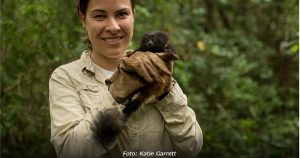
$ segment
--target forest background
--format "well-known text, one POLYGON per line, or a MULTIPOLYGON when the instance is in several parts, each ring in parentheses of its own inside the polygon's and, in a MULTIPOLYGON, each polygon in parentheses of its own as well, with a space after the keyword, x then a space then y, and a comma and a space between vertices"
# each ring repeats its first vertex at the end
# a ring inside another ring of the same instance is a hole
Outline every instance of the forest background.
MULTIPOLYGON (((195 111, 204 135, 204 144, 199 157, 209 158, 296 158, 299 154, 299 125, 298 121, 299 103, 299 72, 298 67, 299 57, 299 4, 298 0, 176 0, 169 1, 162 0, 138 0, 136 7, 135 32, 130 48, 136 48, 143 32, 154 30, 163 30, 169 32, 171 40, 181 59, 175 63, 174 75, 188 97, 189 104, 195 111)), ((27 158, 44 157, 55 157, 55 153, 50 142, 50 123, 48 97, 48 85, 49 77, 53 70, 60 65, 79 58, 84 48, 83 41, 85 34, 76 12, 76 4, 74 0, 55 1, 51 0, 1 0, 1 17, 0 21, 1 31, 1 124, 0 128, 1 144, 1 157, 27 158)))

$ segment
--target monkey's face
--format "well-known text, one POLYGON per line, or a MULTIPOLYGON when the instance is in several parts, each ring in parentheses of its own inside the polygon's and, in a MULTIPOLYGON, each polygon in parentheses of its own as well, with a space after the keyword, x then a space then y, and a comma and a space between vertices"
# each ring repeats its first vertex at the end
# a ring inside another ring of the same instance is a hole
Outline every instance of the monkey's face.
POLYGON ((159 31, 154 31, 156 32, 151 32, 144 34, 143 39, 142 37, 141 47, 145 49, 142 50, 146 51, 157 52, 162 52, 164 49, 168 41, 167 33, 159 31))

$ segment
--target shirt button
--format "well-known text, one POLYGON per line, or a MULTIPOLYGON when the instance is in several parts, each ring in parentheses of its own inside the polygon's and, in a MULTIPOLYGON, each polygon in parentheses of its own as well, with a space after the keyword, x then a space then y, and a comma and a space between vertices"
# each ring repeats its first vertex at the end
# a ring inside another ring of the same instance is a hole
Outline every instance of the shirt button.
POLYGON ((166 107, 162 106, 159 108, 163 111, 166 109, 164 108, 166 107))
POLYGON ((91 85, 91 90, 95 92, 97 92, 98 91, 98 87, 97 86, 93 86, 93 88, 91 85))
POLYGON ((133 137, 135 137, 139 134, 136 132, 132 132, 131 135, 133 137))

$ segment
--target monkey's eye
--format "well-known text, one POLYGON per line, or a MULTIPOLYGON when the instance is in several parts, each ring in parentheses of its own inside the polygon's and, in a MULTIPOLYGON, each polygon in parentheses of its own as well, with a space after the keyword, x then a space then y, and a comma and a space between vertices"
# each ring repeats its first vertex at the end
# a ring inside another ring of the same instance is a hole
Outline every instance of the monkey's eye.
POLYGON ((162 42, 162 40, 158 38, 155 38, 153 41, 157 44, 161 44, 162 42))

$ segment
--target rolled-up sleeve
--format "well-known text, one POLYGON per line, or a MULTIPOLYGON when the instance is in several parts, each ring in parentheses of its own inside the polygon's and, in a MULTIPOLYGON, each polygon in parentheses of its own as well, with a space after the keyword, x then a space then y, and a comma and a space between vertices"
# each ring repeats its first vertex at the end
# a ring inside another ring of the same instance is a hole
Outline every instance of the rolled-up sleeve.
MULTIPOLYGON (((96 108, 92 109, 86 112, 82 106, 81 101, 79 95, 76 90, 74 85, 68 74, 64 69, 58 68, 52 74, 49 83, 49 100, 50 106, 51 128, 51 141, 56 151, 57 156, 62 158, 66 158, 73 157, 71 158, 88 157, 100 157, 106 152, 105 148, 96 142, 93 138, 93 133, 91 128, 94 128, 95 119, 101 110, 96 108)), ((114 147, 115 142, 108 147, 106 149, 114 147)))
POLYGON ((187 99, 185 95, 182 91, 178 84, 177 85, 176 81, 174 86, 170 93, 163 99, 156 104, 157 109, 159 110, 165 122, 165 129, 170 135, 173 146, 177 153, 178 157, 195 157, 200 151, 202 147, 203 141, 203 137, 201 128, 196 119, 195 113, 191 108, 187 106, 187 99))

